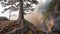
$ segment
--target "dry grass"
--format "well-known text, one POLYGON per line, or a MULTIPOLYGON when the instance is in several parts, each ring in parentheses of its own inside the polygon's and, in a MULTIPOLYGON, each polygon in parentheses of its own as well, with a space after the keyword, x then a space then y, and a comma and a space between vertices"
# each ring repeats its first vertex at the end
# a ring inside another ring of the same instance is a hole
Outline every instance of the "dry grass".
POLYGON ((15 21, 0 21, 0 31, 4 28, 10 24, 11 24, 15 21))
MULTIPOLYGON (((39 28, 35 27, 34 25, 28 22, 26 22, 26 20, 24 21, 25 22, 22 29, 17 30, 18 31, 13 33, 14 34, 16 33, 19 34, 22 31, 24 34, 33 34, 36 33, 36 34, 44 34, 44 32, 41 31, 39 28), (28 29, 25 31, 25 29, 28 29), (25 27, 25 26, 27 26, 25 27), (24 32, 25 31, 25 32, 24 32)), ((5 33, 12 32, 12 30, 16 29, 17 26, 16 24, 14 25, 14 23, 13 23, 14 21, 0 21, 0 23, 1 25, 0 26, 1 28, 5 28, 0 32, 0 34, 5 34, 5 33), (11 30, 11 29, 13 29, 11 30), (7 26, 7 27, 6 27, 7 26)))

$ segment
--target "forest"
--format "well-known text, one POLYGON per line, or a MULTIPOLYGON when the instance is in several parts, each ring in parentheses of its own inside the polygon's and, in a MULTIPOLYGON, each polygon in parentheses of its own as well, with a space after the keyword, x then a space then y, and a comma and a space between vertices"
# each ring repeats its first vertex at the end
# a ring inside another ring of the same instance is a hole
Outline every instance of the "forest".
POLYGON ((2 8, 0 8, 0 34, 60 34, 60 0, 0 0, 0 5, 2 8), (10 17, 14 16, 13 18, 10 17), (14 13, 14 12, 17 12, 17 13, 14 13), (6 15, 5 13, 7 13, 6 15), (8 17, 6 17, 7 15, 8 17), (2 9, 4 9, 2 10, 2 9), (12 12, 13 12, 13 13, 12 12), (13 13, 14 13, 14 14, 13 13), (13 14, 13 15, 12 14, 13 14), (15 16, 16 16, 16 17, 15 16), (17 17, 18 17, 18 18, 17 17), (16 18, 17 18, 17 19, 16 18), (15 20, 14 20, 15 19, 15 20))

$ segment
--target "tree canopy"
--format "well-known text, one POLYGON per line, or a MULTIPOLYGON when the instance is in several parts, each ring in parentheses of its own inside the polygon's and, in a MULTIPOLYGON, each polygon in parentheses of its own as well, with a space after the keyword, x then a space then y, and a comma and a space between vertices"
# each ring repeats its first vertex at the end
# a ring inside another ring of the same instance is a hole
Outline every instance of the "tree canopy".
MULTIPOLYGON (((4 9, 3 12, 3 13, 8 10, 12 11, 16 11, 19 10, 20 6, 19 1, 21 0, 0 0, 0 2, 2 6, 2 7, 6 7, 9 6, 9 7, 4 9)), ((32 4, 38 4, 37 0, 23 0, 23 6, 24 10, 23 8, 24 11, 31 10, 31 11, 35 9, 33 7, 32 9, 32 4)))

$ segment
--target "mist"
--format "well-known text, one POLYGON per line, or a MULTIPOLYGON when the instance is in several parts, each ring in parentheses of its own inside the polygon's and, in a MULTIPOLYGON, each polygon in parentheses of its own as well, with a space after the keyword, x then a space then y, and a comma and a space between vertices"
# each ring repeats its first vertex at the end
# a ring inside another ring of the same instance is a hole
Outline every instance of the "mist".
POLYGON ((31 13, 24 16, 27 21, 28 21, 34 25, 40 28, 41 30, 45 32, 49 32, 46 29, 45 25, 47 26, 47 29, 50 31, 51 31, 51 28, 53 26, 53 22, 55 21, 51 17, 49 21, 48 19, 46 20, 47 22, 45 22, 45 24, 43 24, 43 20, 45 20, 43 18, 44 17, 44 12, 46 12, 48 8, 48 5, 52 0, 45 0, 45 1, 42 0, 42 1, 40 0, 39 4, 38 5, 37 4, 34 11, 30 12, 31 13), (50 26, 48 26, 49 24, 50 26), (47 20, 48 20, 48 21, 47 20), (51 24, 51 25, 50 25, 51 24), (49 29, 48 28, 49 28, 49 29))

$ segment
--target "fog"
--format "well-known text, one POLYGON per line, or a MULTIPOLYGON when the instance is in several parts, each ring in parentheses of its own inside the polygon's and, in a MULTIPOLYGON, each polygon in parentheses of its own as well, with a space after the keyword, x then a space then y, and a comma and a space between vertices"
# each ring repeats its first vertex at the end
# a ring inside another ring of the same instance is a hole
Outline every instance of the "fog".
POLYGON ((46 12, 47 11, 49 3, 52 1, 50 0, 45 0, 43 1, 44 0, 40 1, 38 5, 36 5, 35 10, 33 12, 29 12, 32 14, 29 14, 25 15, 25 19, 29 21, 31 23, 40 28, 42 31, 47 32, 48 32, 46 29, 45 25, 50 29, 47 30, 51 31, 50 30, 53 25, 54 20, 51 18, 50 21, 47 19, 49 21, 45 22, 45 24, 43 24, 43 22, 44 18, 43 20, 44 12, 46 12), (49 24, 50 26, 48 26, 49 24), (50 24, 51 24, 52 25, 50 25, 50 24))

